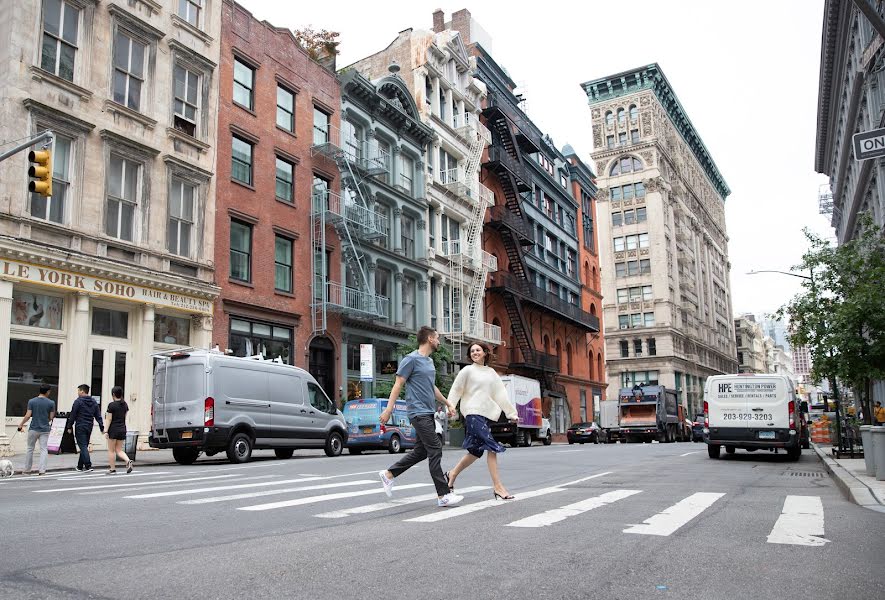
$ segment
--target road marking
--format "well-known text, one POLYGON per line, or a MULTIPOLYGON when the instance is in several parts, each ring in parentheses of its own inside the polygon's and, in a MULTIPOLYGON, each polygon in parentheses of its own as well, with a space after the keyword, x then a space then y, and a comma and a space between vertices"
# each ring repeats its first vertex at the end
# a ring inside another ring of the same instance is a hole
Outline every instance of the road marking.
POLYGON ((690 452, 679 455, 680 457, 684 457, 689 455, 699 453, 703 451, 692 451, 694 452, 690 452))
POLYGON ((517 527, 534 528, 548 526, 566 519, 597 508, 602 507, 641 492, 641 490, 615 490, 604 494, 525 518, 506 524, 510 527, 517 527))
POLYGON ((555 487, 562 487, 577 484, 589 480, 604 476, 613 473, 611 472, 604 472, 596 474, 590 476, 571 481, 563 484, 559 484, 555 487))
MULTIPOLYGON (((383 489, 364 490, 355 492, 348 492, 322 495, 265 504, 241 507, 236 510, 251 511, 262 511, 327 501, 373 494, 377 494, 384 493, 383 489)), ((411 489, 421 487, 428 487, 433 484, 409 484, 397 486, 396 490, 411 489)), ((373 481, 370 483, 377 483, 373 481)))
MULTIPOLYGON (((53 478, 57 481, 74 481, 87 481, 96 478, 101 478, 105 479, 110 476, 105 472, 86 475, 78 475, 74 476, 70 475, 66 475, 53 478)), ((121 476, 125 475, 128 478, 142 476, 164 475, 172 472, 167 471, 154 472, 148 471, 137 471, 127 474, 125 472, 125 467, 122 467, 116 476, 121 476)))
POLYGON ((567 450, 555 451, 555 453, 571 453, 582 452, 585 450, 583 449, 574 449, 570 450, 567 450))
POLYGON ((379 482, 375 480, 354 480, 356 481, 332 483, 310 486, 302 486, 284 489, 245 493, 196 499, 191 500, 179 501, 178 504, 205 504, 244 499, 256 498, 287 493, 294 493, 307 490, 325 489, 332 488, 374 484, 379 482))
POLYGON ((77 491, 139 486, 152 485, 157 485, 169 483, 180 483, 236 477, 238 477, 237 473, 225 475, 191 478, 162 480, 145 482, 127 483, 100 485, 85 485, 74 487, 36 490, 32 490, 33 493, 49 493, 69 491, 77 491))
MULTIPOLYGON (((433 493, 400 498, 396 498, 391 501, 355 507, 338 511, 334 511, 318 514, 313 516, 320 518, 342 518, 357 514, 362 514, 384 510, 410 504, 437 499, 437 493, 433 493)), ((464 494, 491 489, 491 486, 474 486, 458 489, 458 494, 464 494)))
POLYGON ((468 505, 442 509, 436 512, 419 517, 404 520, 407 522, 435 522, 468 514, 488 508, 504 506, 514 502, 554 493, 568 491, 564 488, 560 487, 549 487, 532 491, 515 494, 515 498, 511 500, 493 500, 483 501, 468 505))
POLYGON ((271 467, 278 467, 285 466, 286 462, 269 462, 265 464, 257 464, 253 462, 246 465, 223 467, 215 467, 215 465, 207 463, 205 465, 206 468, 187 471, 186 474, 192 474, 207 473, 206 469, 211 469, 211 472, 215 472, 235 470, 249 469, 271 467))
POLYGON ((623 530, 624 533, 632 533, 648 535, 668 536, 700 514, 725 494, 721 493, 695 493, 661 512, 645 520, 643 524, 637 524, 623 530))
POLYGON ((768 543, 813 546, 823 546, 831 540, 823 539, 824 531, 824 518, 822 502, 819 496, 802 496, 788 495, 785 500, 782 512, 767 538, 768 543))

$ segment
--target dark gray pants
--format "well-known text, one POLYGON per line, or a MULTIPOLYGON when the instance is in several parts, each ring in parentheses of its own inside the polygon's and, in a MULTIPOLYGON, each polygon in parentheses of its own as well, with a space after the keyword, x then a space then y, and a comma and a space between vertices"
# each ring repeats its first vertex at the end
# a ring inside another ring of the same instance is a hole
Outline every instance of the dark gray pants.
POLYGON ((429 470, 439 497, 448 493, 448 487, 441 468, 442 448, 441 443, 435 429, 434 414, 411 416, 410 421, 416 432, 416 446, 407 454, 395 464, 388 469, 394 477, 397 477, 413 466, 426 459, 429 459, 429 470))

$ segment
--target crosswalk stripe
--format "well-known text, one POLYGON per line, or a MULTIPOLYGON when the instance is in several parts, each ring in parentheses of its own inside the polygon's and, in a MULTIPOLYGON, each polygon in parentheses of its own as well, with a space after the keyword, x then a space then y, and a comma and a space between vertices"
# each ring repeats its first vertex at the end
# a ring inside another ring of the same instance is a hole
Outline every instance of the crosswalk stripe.
POLYGON ((495 499, 476 503, 468 505, 442 509, 436 512, 410 519, 406 519, 407 522, 435 522, 450 518, 461 516, 484 509, 489 508, 512 504, 517 501, 523 500, 554 493, 567 491, 566 488, 558 487, 549 487, 527 492, 523 492, 516 494, 514 499, 505 501, 495 499))
POLYGON ((824 518, 822 501, 819 496, 804 496, 788 495, 785 500, 782 512, 767 538, 767 543, 812 546, 823 546, 831 540, 823 539, 824 531, 824 518))
POLYGON ((288 493, 294 493, 309 490, 327 489, 372 484, 379 483, 375 480, 356 480, 354 481, 322 484, 309 486, 304 486, 274 490, 236 494, 223 496, 217 496, 190 500, 178 501, 178 504, 205 504, 236 500, 255 498, 288 493))
MULTIPOLYGON (((66 475, 53 478, 57 481, 69 482, 90 481, 101 479, 108 480, 109 475, 105 472, 104 472, 85 475, 66 475)), ((124 474, 125 468, 116 476, 125 476, 127 480, 134 477, 138 477, 164 475, 172 473, 168 471, 152 472, 154 471, 135 471, 128 474, 124 474)))
MULTIPOLYGON (((394 499, 390 501, 351 508, 338 511, 334 511, 313 515, 319 518, 342 518, 356 514, 362 514, 384 510, 405 505, 437 499, 437 493, 426 494, 394 499)), ((458 494, 464 494, 478 491, 491 489, 490 486, 474 486, 458 489, 458 494)))
POLYGON ((668 536, 700 514, 725 494, 721 493, 695 493, 672 506, 646 520, 641 524, 637 524, 623 530, 624 533, 631 533, 649 535, 668 536))
POLYGON ((519 527, 532 528, 548 526, 566 519, 609 504, 636 494, 641 493, 641 490, 615 490, 581 501, 512 522, 506 525, 512 527, 519 527))
MULTIPOLYGON (((100 489, 96 491, 92 491, 89 487, 83 487, 84 491, 76 492, 80 495, 105 495, 134 492, 140 492, 144 490, 141 483, 134 483, 125 487, 114 489, 100 489)), ((271 474, 241 477, 237 477, 236 482, 253 482, 248 485, 253 485, 255 480, 268 479, 275 476, 271 474)), ((172 483, 155 483, 155 487, 166 489, 175 484, 172 483)), ((128 496, 122 496, 125 498, 128 496)))
MULTIPOLYGON (((241 507, 236 510, 251 511, 262 511, 327 501, 373 494, 383 493, 383 489, 376 489, 321 495, 265 504, 241 507)), ((406 485, 398 485, 397 490, 411 489, 421 487, 428 487, 433 484, 408 484, 406 485)))
POLYGON ((579 483, 611 474, 613 472, 603 472, 599 473, 561 484, 559 484, 555 487, 561 487, 578 484, 579 483))
POLYGON ((33 490, 31 491, 35 493, 51 493, 69 491, 78 491, 140 486, 151 485, 158 485, 168 483, 180 483, 236 477, 240 477, 237 473, 224 475, 192 478, 172 479, 144 482, 111 484, 103 485, 85 485, 73 487, 33 490))
MULTIPOLYGON (((348 474, 324 476, 317 475, 279 481, 230 485, 213 487, 182 490, 177 490, 128 496, 124 498, 135 499, 140 499, 190 494, 224 490, 229 489, 241 489, 253 487, 263 487, 290 484, 291 483, 300 483, 366 474, 366 472, 348 474)), ((378 471, 371 471, 372 474, 378 471)))

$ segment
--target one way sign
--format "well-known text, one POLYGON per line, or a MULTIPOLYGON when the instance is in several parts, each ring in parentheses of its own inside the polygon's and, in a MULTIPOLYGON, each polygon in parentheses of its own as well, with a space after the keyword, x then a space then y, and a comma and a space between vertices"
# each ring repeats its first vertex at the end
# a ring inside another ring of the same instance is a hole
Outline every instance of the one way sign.
POLYGON ((858 133, 853 136, 854 152, 856 161, 861 161, 874 158, 881 156, 885 156, 885 128, 858 133))

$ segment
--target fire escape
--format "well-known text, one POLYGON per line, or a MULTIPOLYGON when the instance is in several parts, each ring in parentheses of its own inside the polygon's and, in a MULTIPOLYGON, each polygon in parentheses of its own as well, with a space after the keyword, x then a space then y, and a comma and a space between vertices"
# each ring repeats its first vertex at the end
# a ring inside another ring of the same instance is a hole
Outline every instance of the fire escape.
POLYGON ((369 320, 384 319, 389 315, 389 298, 374 293, 369 281, 362 243, 384 238, 388 230, 387 217, 370 208, 363 193, 362 184, 365 178, 388 173, 389 157, 376 143, 350 139, 341 140, 341 132, 329 124, 325 127, 315 126, 311 156, 319 155, 334 161, 341 175, 341 196, 322 185, 313 185, 311 208, 312 294, 311 314, 313 335, 326 332, 328 312, 339 313, 355 319, 369 320), (329 267, 326 250, 327 225, 331 226, 340 240, 342 257, 346 266, 359 275, 359 288, 329 280, 329 267))
POLYGON ((486 278, 489 272, 497 270, 497 258, 481 249, 481 233, 487 208, 494 204, 494 197, 491 191, 479 182, 478 175, 483 151, 491 141, 491 133, 472 113, 455 115, 454 126, 457 136, 469 146, 468 156, 463 168, 454 168, 440 173, 440 183, 453 196, 471 206, 471 215, 466 225, 466 238, 444 241, 442 251, 448 260, 452 294, 451 299, 451 317, 444 325, 443 334, 452 342, 454 359, 461 360, 463 353, 463 344, 469 340, 478 340, 500 345, 500 327, 483 322, 480 318, 480 310, 484 295, 486 278), (468 288, 465 296, 463 289, 468 288))

